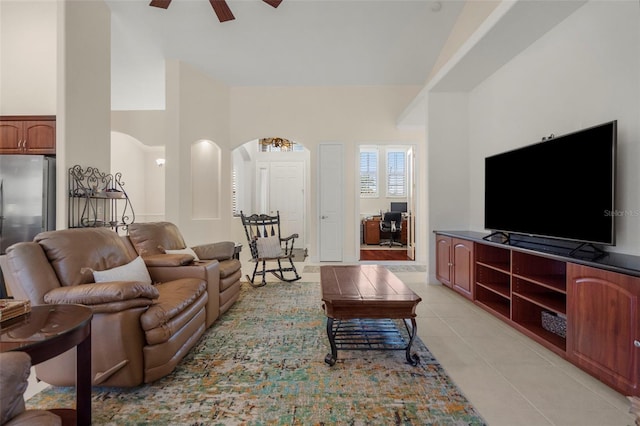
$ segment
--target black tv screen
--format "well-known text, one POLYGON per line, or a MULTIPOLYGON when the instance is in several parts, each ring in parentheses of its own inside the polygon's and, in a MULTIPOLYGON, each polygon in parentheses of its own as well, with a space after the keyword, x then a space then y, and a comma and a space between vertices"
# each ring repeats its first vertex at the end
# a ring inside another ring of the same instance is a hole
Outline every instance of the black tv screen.
POLYGON ((390 205, 390 211, 393 212, 399 212, 406 213, 407 211, 407 202, 391 202, 390 205))
POLYGON ((494 231, 552 238, 604 245, 615 245, 615 206, 614 202, 616 161, 617 121, 613 121, 485 158, 485 228, 494 231))

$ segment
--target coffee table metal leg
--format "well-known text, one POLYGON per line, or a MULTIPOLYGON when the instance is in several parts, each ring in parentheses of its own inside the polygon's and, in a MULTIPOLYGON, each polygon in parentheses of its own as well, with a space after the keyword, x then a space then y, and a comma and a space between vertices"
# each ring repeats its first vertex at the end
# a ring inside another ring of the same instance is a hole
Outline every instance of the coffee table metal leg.
POLYGON ((325 361, 329 366, 333 366, 337 360, 337 347, 335 341, 335 334, 333 330, 333 318, 327 317, 327 333, 329 341, 331 348, 331 353, 326 355, 325 361))
MULTIPOLYGON (((411 347, 415 338, 417 334, 417 324, 415 318, 411 318, 411 330, 408 326, 410 340, 409 341, 406 350, 406 358, 409 364, 415 366, 419 363, 419 358, 417 354, 411 354, 411 347)), ((406 324, 406 318, 405 321, 406 324)))

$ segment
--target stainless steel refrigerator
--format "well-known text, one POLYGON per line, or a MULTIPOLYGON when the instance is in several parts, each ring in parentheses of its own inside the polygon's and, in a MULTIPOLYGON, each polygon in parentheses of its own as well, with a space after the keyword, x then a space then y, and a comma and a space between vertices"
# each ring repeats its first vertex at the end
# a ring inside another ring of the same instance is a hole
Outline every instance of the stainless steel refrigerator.
MULTIPOLYGON (((0 255, 4 255, 8 247, 18 242, 33 240, 34 236, 40 232, 55 229, 56 174, 55 167, 55 158, 41 155, 0 155, 0 255)), ((0 297, 4 297, 4 282, 0 273, 0 297)))

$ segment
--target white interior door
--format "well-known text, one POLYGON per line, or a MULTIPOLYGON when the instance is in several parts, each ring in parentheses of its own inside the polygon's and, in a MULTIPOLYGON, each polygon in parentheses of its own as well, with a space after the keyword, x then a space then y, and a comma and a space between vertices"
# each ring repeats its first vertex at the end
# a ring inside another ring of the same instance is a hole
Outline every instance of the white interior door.
POLYGON ((343 146, 339 144, 320 144, 318 153, 319 169, 318 183, 319 187, 318 193, 319 199, 319 230, 318 234, 319 248, 319 261, 324 262, 341 262, 343 258, 343 220, 344 216, 343 205, 344 195, 343 146))
POLYGON ((305 200, 304 193, 305 171, 304 162, 299 162, 270 162, 269 197, 270 214, 274 216, 277 211, 280 211, 281 229, 282 236, 285 237, 296 233, 300 236, 295 242, 295 248, 305 248, 304 216, 305 200))
POLYGON ((410 260, 415 260, 415 212, 415 204, 416 206, 415 197, 415 156, 414 147, 410 147, 407 152, 407 209, 409 214, 407 222, 407 255, 410 260))

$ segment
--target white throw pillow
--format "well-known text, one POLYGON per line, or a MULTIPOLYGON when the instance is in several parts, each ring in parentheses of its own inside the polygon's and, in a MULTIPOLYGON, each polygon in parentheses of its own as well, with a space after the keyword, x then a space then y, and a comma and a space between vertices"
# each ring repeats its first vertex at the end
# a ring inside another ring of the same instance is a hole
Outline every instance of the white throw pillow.
POLYGON ((150 285, 152 282, 150 275, 142 258, 139 256, 129 263, 124 265, 107 270, 101 271, 93 271, 94 281, 97 283, 101 282, 124 281, 131 281, 142 282, 150 285))
POLYGON ((258 253, 258 257, 263 258, 274 258, 278 257, 283 256, 283 253, 279 238, 278 236, 270 236, 268 237, 258 238, 256 241, 256 246, 258 253))
POLYGON ((189 255, 193 256, 195 261, 199 261, 200 260, 195 252, 190 248, 188 247, 183 249, 169 250, 165 250, 165 254, 189 254, 189 255))

